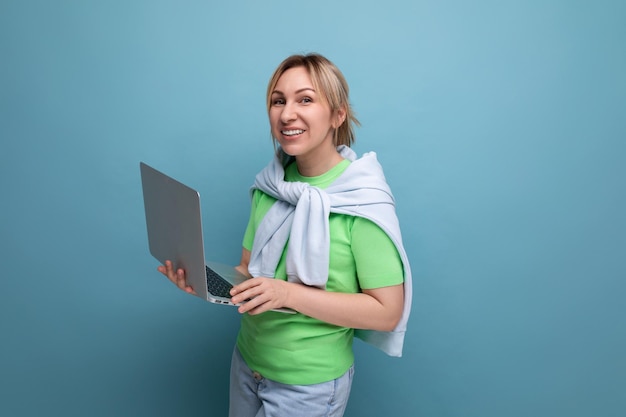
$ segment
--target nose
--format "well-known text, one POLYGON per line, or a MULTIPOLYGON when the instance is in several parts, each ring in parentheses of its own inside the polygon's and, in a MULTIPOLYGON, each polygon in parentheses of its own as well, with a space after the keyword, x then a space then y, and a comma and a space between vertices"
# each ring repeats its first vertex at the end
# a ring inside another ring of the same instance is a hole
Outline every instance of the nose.
POLYGON ((297 114, 293 105, 289 103, 285 103, 283 107, 280 115, 280 119, 283 124, 286 124, 293 121, 297 118, 297 114))

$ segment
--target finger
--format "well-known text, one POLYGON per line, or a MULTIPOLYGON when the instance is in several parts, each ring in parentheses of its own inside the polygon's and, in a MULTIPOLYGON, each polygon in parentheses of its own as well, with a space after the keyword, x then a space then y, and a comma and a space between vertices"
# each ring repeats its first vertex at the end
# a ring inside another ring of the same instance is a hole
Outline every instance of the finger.
POLYGON ((238 309, 239 312, 243 314, 246 313, 250 313, 250 312, 260 308, 260 307, 263 303, 260 297, 256 297, 254 298, 249 300, 243 303, 238 309))
POLYGON ((265 312, 270 310, 271 309, 271 305, 269 301, 261 303, 255 307, 248 310, 248 314, 253 315, 257 315, 265 312))
POLYGON ((240 286, 241 284, 232 288, 230 291, 231 296, 233 300, 233 302, 238 303, 245 300, 246 299, 245 292, 249 290, 247 288, 243 288, 240 286))
POLYGON ((258 298, 259 296, 263 294, 263 290, 261 286, 257 285, 257 286, 252 287, 238 293, 234 296, 231 299, 233 303, 238 304, 254 298, 258 298))
POLYGON ((186 286, 185 274, 183 269, 180 268, 176 271, 172 262, 167 260, 165 264, 166 269, 168 278, 178 287, 184 290, 186 286))
POLYGON ((175 275, 173 272, 173 265, 171 261, 170 260, 166 260, 165 265, 166 274, 170 280, 175 281, 175 275))
POLYGON ((274 302, 271 295, 266 292, 266 288, 253 293, 251 293, 250 297, 243 300, 242 306, 244 307, 243 311, 253 315, 259 314, 266 311, 270 310, 275 303, 274 302))
POLYGON ((243 282, 235 286, 231 289, 230 294, 233 296, 237 294, 239 294, 257 285, 257 280, 255 279, 251 279, 243 282))
POLYGON ((188 286, 186 280, 185 273, 183 269, 178 269, 175 274, 176 283, 179 288, 185 290, 188 286))
POLYGON ((158 271, 164 275, 168 276, 167 275, 167 266, 166 268, 167 260, 163 265, 159 265, 157 268, 158 271))
POLYGON ((157 270, 164 275, 171 281, 175 283, 175 279, 173 275, 172 274, 172 265, 170 261, 166 260, 164 264, 157 267, 157 270))

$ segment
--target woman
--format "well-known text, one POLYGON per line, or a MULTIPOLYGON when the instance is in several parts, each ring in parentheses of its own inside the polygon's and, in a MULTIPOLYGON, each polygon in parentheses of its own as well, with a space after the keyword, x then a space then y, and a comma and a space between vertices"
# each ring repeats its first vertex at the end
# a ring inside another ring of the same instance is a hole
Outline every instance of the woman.
MULTIPOLYGON (((353 125, 357 123, 349 103, 347 83, 338 68, 320 54, 292 55, 279 65, 268 84, 267 104, 272 136, 278 147, 275 159, 257 175, 253 188, 251 216, 244 236, 241 262, 237 269, 252 278, 232 289, 232 302, 241 303, 242 322, 231 364, 230 415, 238 417, 257 416, 342 416, 349 396, 353 372, 352 340, 355 334, 392 355, 400 356, 410 305, 410 269, 402 244, 393 199, 375 155, 370 153, 357 160, 349 147, 354 141, 353 125), (297 314, 286 314, 268 310, 285 307, 295 310, 297 314)), ((184 270, 173 271, 170 262, 158 268, 182 289, 191 292, 184 279, 184 270)))

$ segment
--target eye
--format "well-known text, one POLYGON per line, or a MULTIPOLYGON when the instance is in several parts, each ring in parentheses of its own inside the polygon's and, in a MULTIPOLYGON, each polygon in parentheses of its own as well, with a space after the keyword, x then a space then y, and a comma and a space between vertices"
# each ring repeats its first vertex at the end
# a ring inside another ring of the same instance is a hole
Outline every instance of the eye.
POLYGON ((306 96, 301 99, 301 102, 305 104, 312 103, 313 101, 313 99, 307 96, 306 96))
POLYGON ((273 98, 271 102, 272 105, 275 106, 284 105, 285 103, 285 102, 284 98, 273 98))

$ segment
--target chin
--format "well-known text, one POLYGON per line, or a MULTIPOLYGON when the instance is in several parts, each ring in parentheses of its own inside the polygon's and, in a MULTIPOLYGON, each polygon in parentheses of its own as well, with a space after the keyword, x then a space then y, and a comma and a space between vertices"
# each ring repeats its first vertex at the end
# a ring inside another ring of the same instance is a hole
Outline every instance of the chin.
POLYGON ((297 156, 301 153, 298 148, 298 146, 292 144, 286 143, 287 144, 279 142, 280 146, 284 153, 290 156, 296 157, 297 156))

